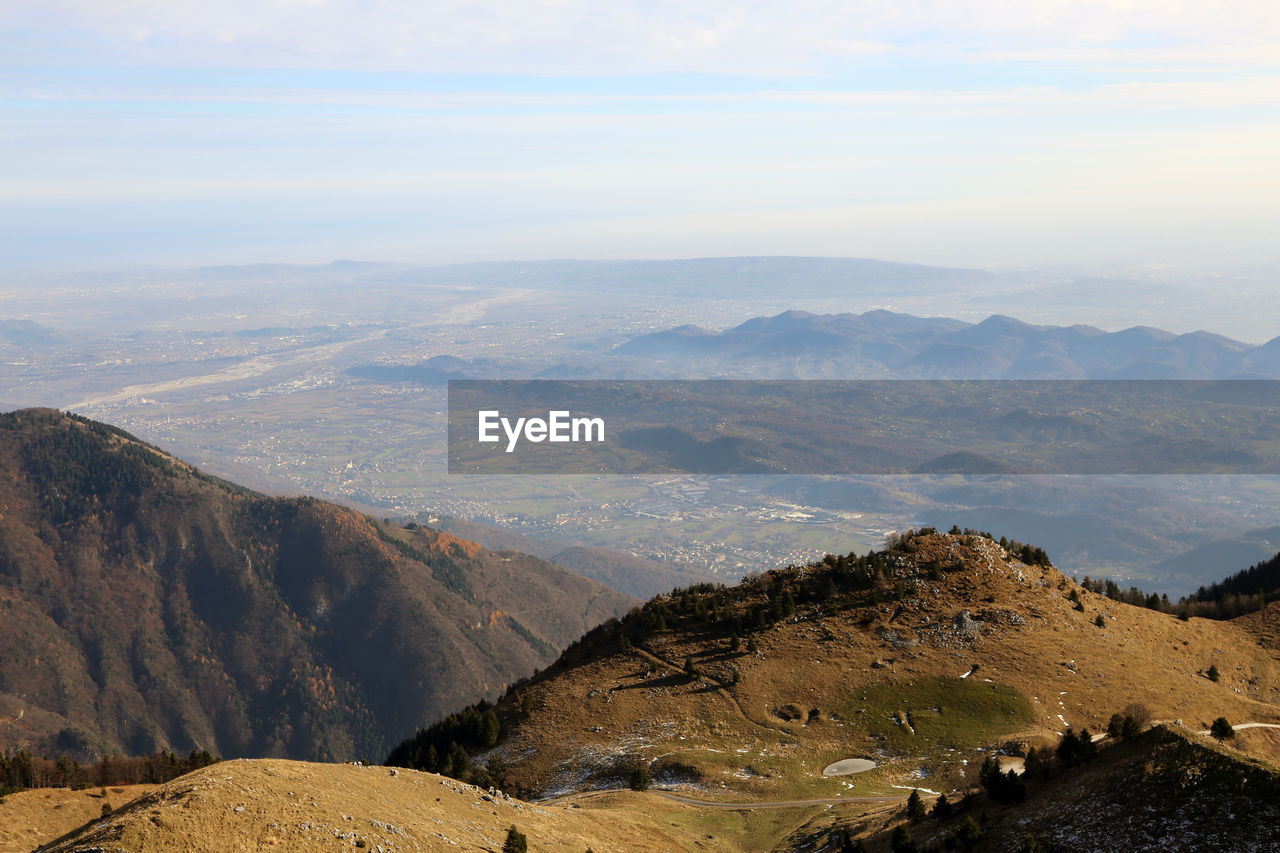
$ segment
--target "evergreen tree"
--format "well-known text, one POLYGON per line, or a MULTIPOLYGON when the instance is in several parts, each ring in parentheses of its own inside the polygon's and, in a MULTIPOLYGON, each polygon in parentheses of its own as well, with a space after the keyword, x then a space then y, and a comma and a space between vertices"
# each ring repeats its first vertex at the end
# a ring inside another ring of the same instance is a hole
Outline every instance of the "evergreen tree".
POLYGON ((931 811, 934 818, 940 821, 944 821, 951 817, 953 810, 952 804, 948 801, 945 794, 940 794, 931 811))
POLYGON ((907 801, 907 816, 909 820, 916 821, 924 818, 927 813, 918 789, 913 789, 907 801))
POLYGON ((502 849, 503 853, 527 853, 528 847, 526 836, 513 825, 509 829, 502 849))

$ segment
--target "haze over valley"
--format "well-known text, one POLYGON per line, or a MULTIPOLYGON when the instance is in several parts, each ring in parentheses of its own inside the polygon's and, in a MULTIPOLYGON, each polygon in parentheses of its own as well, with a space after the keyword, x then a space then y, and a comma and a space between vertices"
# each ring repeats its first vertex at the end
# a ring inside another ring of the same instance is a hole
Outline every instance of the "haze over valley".
POLYGON ((497 2, 5 0, 0 6, 0 853, 445 853, 1078 853, 1277 853, 1280 837, 1280 16, 1258 0, 1001 3, 990 0, 497 2))

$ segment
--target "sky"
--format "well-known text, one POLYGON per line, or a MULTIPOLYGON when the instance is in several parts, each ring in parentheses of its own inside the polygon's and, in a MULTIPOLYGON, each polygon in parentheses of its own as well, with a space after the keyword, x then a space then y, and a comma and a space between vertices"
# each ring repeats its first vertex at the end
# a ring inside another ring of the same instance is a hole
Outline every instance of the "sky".
POLYGON ((649 258, 769 254, 855 256, 959 266, 1101 265, 1204 270, 1274 268, 1280 225, 1280 5, 1266 0, 1200 0, 798 2, 626 0, 443 0, 1 0, 0 5, 0 252, 8 272, 174 264, 330 261, 337 258, 435 263, 534 258, 649 258))

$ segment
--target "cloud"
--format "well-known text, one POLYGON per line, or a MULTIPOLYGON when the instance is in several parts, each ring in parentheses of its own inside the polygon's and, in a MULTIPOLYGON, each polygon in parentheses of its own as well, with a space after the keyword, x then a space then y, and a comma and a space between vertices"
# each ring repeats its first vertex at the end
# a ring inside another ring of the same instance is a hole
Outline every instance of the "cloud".
POLYGON ((963 2, 924 0, 772 3, 719 0, 540 0, 423 3, 418 0, 224 0, 216 4, 167 0, 9 0, 0 11, 0 20, 17 50, 23 38, 35 35, 43 48, 59 43, 139 61, 206 67, 384 69, 439 71, 541 71, 551 73, 630 73, 666 70, 744 73, 808 73, 864 56, 900 51, 943 57, 995 60, 1045 59, 1064 52, 1076 58, 1108 56, 1127 63, 1210 54, 1219 62, 1248 57, 1274 61, 1280 38, 1280 19, 1275 4, 1248 0, 1222 0, 1212 3, 1171 0, 1063 0, 963 2))

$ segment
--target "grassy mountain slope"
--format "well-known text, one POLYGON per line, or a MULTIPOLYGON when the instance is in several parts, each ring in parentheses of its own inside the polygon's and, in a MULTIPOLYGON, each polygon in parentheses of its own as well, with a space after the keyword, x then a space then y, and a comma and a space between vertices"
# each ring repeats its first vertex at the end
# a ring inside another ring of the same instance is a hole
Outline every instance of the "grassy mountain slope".
MULTIPOLYGON (((982 747, 1053 743, 1067 726, 1103 731, 1111 714, 1132 702, 1144 703, 1156 717, 1201 728, 1223 713, 1234 721, 1280 721, 1280 654, 1261 645, 1253 624, 1178 618, 1122 604, 1084 590, 1045 562, 1035 549, 1005 547, 983 536, 914 535, 886 552, 766 574, 731 589, 704 587, 653 600, 645 608, 589 634, 536 679, 510 692, 496 707, 505 732, 492 751, 475 750, 474 763, 497 762, 505 785, 540 794, 624 784, 638 766, 660 782, 688 784, 705 796, 735 798, 820 796, 889 790, 889 785, 918 784, 938 790, 961 789, 982 747), (824 766, 849 756, 876 760, 878 769, 852 777, 823 777, 824 766), (1211 665, 1222 675, 1216 683, 1207 676, 1211 665), (731 634, 742 633, 735 651, 731 634)), ((412 740, 393 752, 392 761, 421 756, 412 740)))
POLYGON ((479 694, 490 694, 549 660, 570 638, 630 605, 630 599, 533 557, 494 553, 437 531, 386 526, 353 511, 312 499, 272 499, 214 479, 114 428, 44 409, 0 415, 0 746, 83 753, 203 747, 228 756, 254 755, 329 758, 377 755, 424 718, 435 718, 479 694))
POLYGON ((530 851, 562 850, 577 853, 586 850, 646 853, 653 851, 704 851, 724 853, 773 849, 805 810, 775 810, 758 814, 716 813, 667 801, 656 795, 627 793, 558 804, 532 804, 498 795, 436 775, 378 767, 262 760, 228 762, 181 778, 41 849, 66 853, 95 850, 286 851, 374 850, 395 851, 501 851, 509 827, 515 826, 527 836, 530 851))

